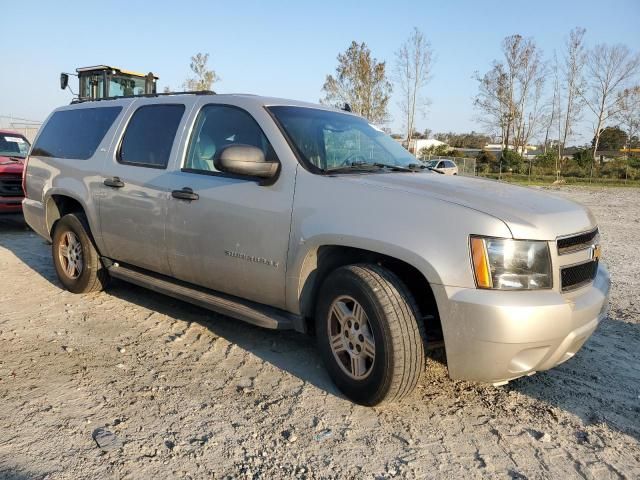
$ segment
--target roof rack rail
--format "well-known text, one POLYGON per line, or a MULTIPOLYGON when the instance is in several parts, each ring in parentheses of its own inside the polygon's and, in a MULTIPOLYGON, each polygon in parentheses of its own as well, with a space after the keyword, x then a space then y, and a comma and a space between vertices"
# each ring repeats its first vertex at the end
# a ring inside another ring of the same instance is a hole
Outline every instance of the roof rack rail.
POLYGON ((217 92, 210 90, 204 90, 200 91, 166 92, 160 93, 155 93, 134 95, 98 98, 94 99, 89 98, 81 99, 76 98, 72 100, 71 104, 83 103, 88 102, 93 102, 115 100, 121 99, 140 98, 148 98, 168 96, 179 95, 215 95, 217 92))

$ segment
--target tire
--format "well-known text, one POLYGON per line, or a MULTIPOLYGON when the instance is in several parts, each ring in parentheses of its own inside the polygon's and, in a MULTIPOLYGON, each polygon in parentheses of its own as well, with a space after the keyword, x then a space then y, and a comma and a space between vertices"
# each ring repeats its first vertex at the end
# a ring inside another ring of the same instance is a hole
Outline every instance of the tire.
POLYGON ((66 214, 55 223, 52 238, 52 253, 55 269, 60 281, 67 290, 74 293, 89 293, 103 290, 109 279, 108 273, 101 263, 99 255, 89 234, 90 230, 85 215, 81 213, 66 214))
POLYGON ((413 391, 425 367, 425 333, 415 302, 407 288, 395 274, 377 265, 358 264, 338 268, 327 277, 320 290, 317 302, 315 324, 319 352, 334 383, 344 394, 356 403, 371 406, 402 399, 413 391))

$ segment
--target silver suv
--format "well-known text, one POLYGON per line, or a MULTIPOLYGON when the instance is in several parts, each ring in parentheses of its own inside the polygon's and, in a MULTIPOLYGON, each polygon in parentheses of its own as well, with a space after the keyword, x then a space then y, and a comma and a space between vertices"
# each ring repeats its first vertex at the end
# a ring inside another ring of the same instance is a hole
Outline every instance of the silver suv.
POLYGON ((596 221, 585 207, 533 190, 480 179, 434 174, 378 128, 357 115, 313 104, 247 95, 188 94, 147 96, 77 103, 57 109, 48 118, 32 147, 26 169, 24 214, 30 226, 52 244, 53 261, 61 283, 75 294, 102 290, 110 276, 137 284, 265 328, 315 331, 319 352, 338 388, 356 402, 369 405, 400 399, 412 391, 425 367, 425 352, 432 345, 444 345, 450 377, 498 384, 553 367, 572 357, 596 328, 605 311, 610 281, 600 256, 596 221))

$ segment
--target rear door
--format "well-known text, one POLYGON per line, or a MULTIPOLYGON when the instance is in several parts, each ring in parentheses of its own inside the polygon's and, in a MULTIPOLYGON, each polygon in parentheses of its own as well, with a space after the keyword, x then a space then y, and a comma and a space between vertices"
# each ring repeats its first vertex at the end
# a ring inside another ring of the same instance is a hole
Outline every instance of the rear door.
POLYGON ((456 165, 453 161, 447 160, 446 162, 445 160, 446 172, 447 174, 452 175, 456 173, 457 173, 457 169, 456 165))
POLYGON ((181 101, 139 99, 135 101, 128 113, 129 117, 116 137, 104 164, 99 208, 102 237, 105 247, 105 255, 113 259, 165 274, 170 273, 166 250, 165 226, 169 193, 169 182, 167 168, 171 157, 175 155, 187 106, 181 101))

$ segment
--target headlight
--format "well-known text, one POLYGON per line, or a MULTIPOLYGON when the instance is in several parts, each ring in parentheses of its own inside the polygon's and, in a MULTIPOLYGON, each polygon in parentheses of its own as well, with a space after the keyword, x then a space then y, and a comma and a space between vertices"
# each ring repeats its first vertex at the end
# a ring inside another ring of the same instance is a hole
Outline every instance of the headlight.
POLYGON ((552 288, 551 262, 548 243, 544 241, 531 241, 471 236, 470 240, 472 260, 477 288, 509 290, 527 290, 552 288))

